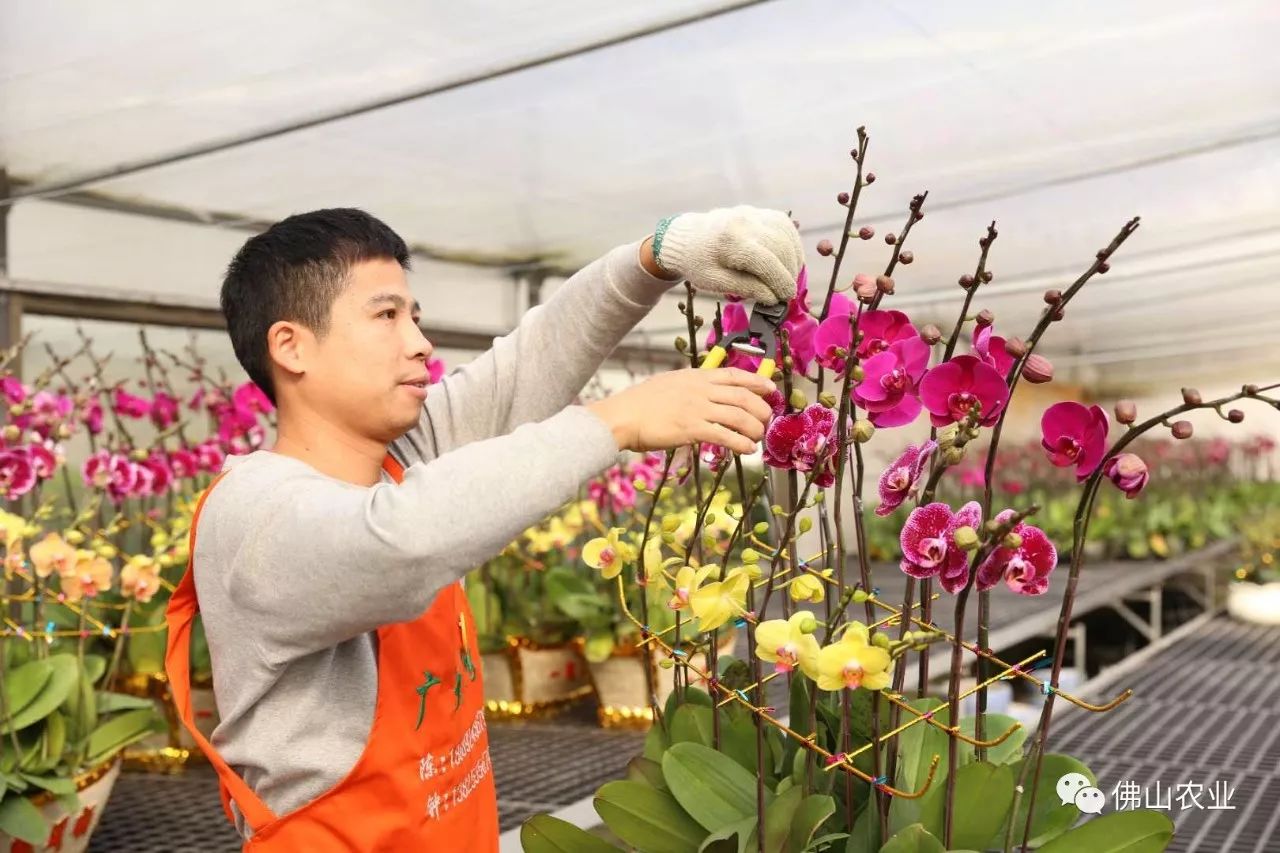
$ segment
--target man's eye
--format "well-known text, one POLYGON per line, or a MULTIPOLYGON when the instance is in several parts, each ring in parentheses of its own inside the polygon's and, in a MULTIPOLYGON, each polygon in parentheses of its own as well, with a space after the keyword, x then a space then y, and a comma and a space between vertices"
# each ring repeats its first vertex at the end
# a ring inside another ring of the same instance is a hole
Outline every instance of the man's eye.
POLYGON ((388 309, 382 312, 377 316, 381 317, 385 317, 389 319, 395 319, 396 313, 396 309, 392 308, 393 309, 388 309))

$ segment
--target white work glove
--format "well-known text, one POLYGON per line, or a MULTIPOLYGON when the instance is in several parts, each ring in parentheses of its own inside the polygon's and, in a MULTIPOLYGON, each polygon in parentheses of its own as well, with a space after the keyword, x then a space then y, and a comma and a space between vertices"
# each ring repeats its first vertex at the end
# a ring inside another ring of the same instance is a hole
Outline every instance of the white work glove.
POLYGON ((653 253, 658 266, 672 274, 688 279, 692 286, 705 295, 734 296, 768 305, 789 300, 795 295, 797 278, 804 263, 802 243, 794 223, 785 212, 737 205, 704 213, 686 213, 660 222, 654 234, 653 253))

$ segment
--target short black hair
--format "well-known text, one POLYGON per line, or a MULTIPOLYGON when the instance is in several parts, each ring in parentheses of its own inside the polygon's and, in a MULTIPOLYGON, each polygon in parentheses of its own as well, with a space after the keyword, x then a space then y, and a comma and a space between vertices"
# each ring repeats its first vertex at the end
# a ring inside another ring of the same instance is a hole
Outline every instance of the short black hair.
POLYGON ((275 404, 276 397, 271 375, 267 333, 273 324, 282 320, 301 323, 321 338, 328 332, 332 305, 346 284, 351 267, 360 262, 380 259, 395 260, 405 271, 410 268, 409 252, 404 240, 383 222, 358 208, 333 208, 292 215, 248 240, 231 261, 222 283, 220 303, 236 357, 249 376, 275 404))

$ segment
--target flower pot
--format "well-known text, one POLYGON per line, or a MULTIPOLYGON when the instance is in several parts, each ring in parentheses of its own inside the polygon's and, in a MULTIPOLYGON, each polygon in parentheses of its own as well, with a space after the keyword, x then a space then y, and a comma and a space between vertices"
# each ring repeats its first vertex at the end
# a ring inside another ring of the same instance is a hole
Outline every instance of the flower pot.
MULTIPOLYGON (((189 763, 205 761, 204 755, 179 719, 164 673, 144 673, 131 675, 119 684, 119 691, 133 695, 152 698, 167 724, 166 732, 153 734, 126 749, 124 755, 127 769, 155 773, 178 773, 189 763)), ((219 722, 211 679, 198 677, 192 682, 191 693, 194 719, 198 730, 208 739, 219 722)))
POLYGON ((43 844, 33 845, 0 832, 0 853, 41 853, 45 851, 58 851, 62 853, 82 853, 88 849, 90 838, 100 819, 112 790, 119 776, 122 764, 117 755, 106 763, 83 774, 75 779, 80 805, 75 814, 67 814, 50 794, 44 793, 30 798, 45 817, 49 825, 49 833, 43 844))
MULTIPOLYGON (((619 727, 646 729, 652 724, 653 714, 650 706, 648 681, 645 672, 645 658, 643 650, 634 645, 618 646, 610 658, 602 662, 589 664, 590 677, 599 701, 598 718, 600 725, 607 728, 619 727)), ((664 704, 673 690, 674 670, 656 666, 656 657, 650 669, 657 701, 660 705, 664 704)), ((719 654, 732 654, 736 640, 736 631, 722 631, 719 646, 719 654)), ((697 653, 690 658, 690 666, 706 672, 705 654, 697 653)), ((706 690, 706 684, 693 675, 690 682, 706 690)))
POLYGON ((554 645, 542 645, 526 638, 509 638, 507 646, 499 653, 482 654, 481 658, 487 714, 492 719, 511 719, 554 714, 590 694, 591 686, 578 643, 573 641, 554 645))
POLYGON ((1241 621, 1265 625, 1280 625, 1280 582, 1271 582, 1263 584, 1238 582, 1228 585, 1227 610, 1232 617, 1241 621))

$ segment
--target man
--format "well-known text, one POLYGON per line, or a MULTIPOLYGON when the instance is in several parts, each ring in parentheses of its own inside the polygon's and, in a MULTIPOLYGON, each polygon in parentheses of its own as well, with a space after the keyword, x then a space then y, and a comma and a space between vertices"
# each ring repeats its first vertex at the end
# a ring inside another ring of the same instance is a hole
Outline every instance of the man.
POLYGON ((187 665, 191 620, 202 610, 221 722, 209 741, 196 737, 219 773, 229 814, 255 850, 497 850, 498 829, 474 628, 459 579, 576 494, 581 484, 613 464, 620 450, 670 449, 702 440, 752 452, 770 415, 771 381, 737 369, 684 370, 661 374, 587 407, 570 405, 597 367, 674 282, 687 278, 703 293, 742 296, 770 303, 791 298, 803 258, 794 224, 782 212, 736 208, 664 219, 651 238, 615 249, 574 276, 489 351, 428 388, 426 363, 432 352, 405 277, 407 246, 389 227, 361 211, 335 208, 290 217, 247 241, 229 266, 220 300, 237 359, 278 409, 275 447, 232 458, 203 498, 193 523, 190 567, 170 604, 167 667, 178 706, 191 729, 187 665))

